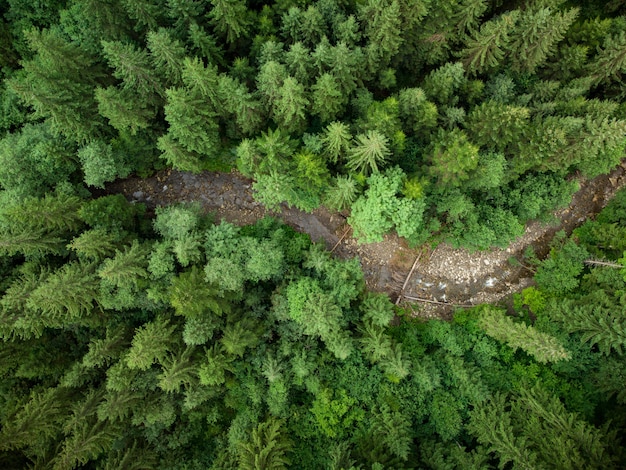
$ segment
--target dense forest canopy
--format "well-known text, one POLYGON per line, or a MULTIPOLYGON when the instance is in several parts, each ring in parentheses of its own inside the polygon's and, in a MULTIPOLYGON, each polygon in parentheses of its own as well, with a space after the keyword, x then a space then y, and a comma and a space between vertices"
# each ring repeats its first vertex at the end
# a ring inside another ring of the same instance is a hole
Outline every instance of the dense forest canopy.
POLYGON ((169 0, 51 1, 41 5, 27 1, 3 0, 0 34, 2 77, 0 117, 0 183, 7 203, 43 193, 67 182, 95 187, 132 173, 146 174, 165 165, 188 171, 237 169, 253 179, 258 200, 272 208, 284 203, 309 211, 323 204, 336 210, 351 208, 350 223, 362 242, 376 241, 392 229, 415 245, 432 237, 475 249, 506 244, 521 233, 527 220, 544 217, 569 199, 577 185, 566 176, 578 173, 589 178, 607 172, 619 162, 626 145, 626 115, 622 77, 626 64, 626 23, 624 2, 544 0, 455 0, 281 1, 271 4, 233 0, 169 0))
POLYGON ((285 203, 310 212, 321 204, 346 213, 359 241, 374 242, 393 229, 412 244, 438 240, 473 249, 505 244, 522 233, 527 220, 545 218, 577 189, 577 178, 606 174, 620 162, 626 146, 626 111, 623 76, 626 66, 626 2, 543 0, 280 0, 274 3, 237 0, 0 0, 0 468, 58 469, 436 469, 623 468, 626 419, 626 192, 621 192, 596 219, 555 240, 545 261, 528 252, 519 262, 536 272, 535 285, 516 295, 510 308, 488 305, 457 311, 452 322, 415 320, 383 294, 367 292, 358 260, 341 261, 280 221, 267 218, 245 228, 218 221, 192 203, 158 208, 153 212, 118 195, 94 195, 109 182, 132 174, 147 175, 166 166, 193 172, 236 170, 253 179, 257 199, 271 209, 285 203))

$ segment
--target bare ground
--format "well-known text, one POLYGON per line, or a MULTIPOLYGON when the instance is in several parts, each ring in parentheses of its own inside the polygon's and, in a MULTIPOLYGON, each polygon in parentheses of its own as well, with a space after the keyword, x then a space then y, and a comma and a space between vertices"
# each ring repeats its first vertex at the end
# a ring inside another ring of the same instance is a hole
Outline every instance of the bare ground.
POLYGON ((580 180, 581 187, 568 207, 554 212, 555 223, 549 225, 534 221, 527 224, 525 234, 506 248, 475 252, 453 248, 446 244, 440 244, 433 250, 423 247, 417 250, 410 249, 404 240, 393 234, 387 235, 381 243, 358 244, 352 235, 344 214, 330 212, 322 207, 310 214, 284 206, 277 212, 270 211, 253 199, 252 181, 236 173, 205 173, 197 174, 167 170, 145 179, 131 178, 110 184, 106 189, 107 193, 123 193, 130 201, 143 202, 150 208, 181 202, 199 202, 207 212, 213 212, 217 219, 240 225, 252 223, 266 215, 276 216, 299 231, 308 233, 315 242, 322 242, 342 258, 359 257, 369 289, 387 293, 395 300, 413 309, 416 315, 426 318, 450 318, 455 306, 496 302, 532 284, 531 272, 520 266, 514 266, 508 261, 512 258, 520 258, 527 246, 532 246, 539 257, 547 254, 550 242, 556 231, 563 230, 569 233, 588 218, 593 218, 608 202, 619 188, 626 185, 626 162, 609 174, 588 181, 580 180), (419 255, 414 271, 407 281, 407 275, 419 255))

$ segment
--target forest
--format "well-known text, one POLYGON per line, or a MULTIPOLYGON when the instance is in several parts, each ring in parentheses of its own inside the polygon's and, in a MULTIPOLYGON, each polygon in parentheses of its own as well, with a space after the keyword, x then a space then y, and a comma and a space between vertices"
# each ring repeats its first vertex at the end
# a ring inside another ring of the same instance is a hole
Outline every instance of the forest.
POLYGON ((367 291, 359 259, 341 260, 280 220, 268 217, 241 228, 218 219, 194 203, 149 208, 107 191, 107 184, 134 175, 146 177, 160 170, 237 172, 251 179, 256 199, 267 208, 293 207, 310 212, 321 206, 344 214, 359 243, 373 243, 393 231, 413 247, 443 243, 473 251, 506 246, 533 220, 549 221, 552 211, 569 203, 580 181, 608 173, 621 163, 626 147, 626 0, 613 0, 247 0, 0 0, 0 467, 8 469, 100 470, 301 469, 358 470, 407 469, 617 469, 626 467, 626 190, 620 191, 603 211, 570 233, 557 234, 545 259, 529 250, 515 261, 534 273, 534 284, 514 295, 509 304, 457 309, 451 321, 418 319, 382 293, 367 291))

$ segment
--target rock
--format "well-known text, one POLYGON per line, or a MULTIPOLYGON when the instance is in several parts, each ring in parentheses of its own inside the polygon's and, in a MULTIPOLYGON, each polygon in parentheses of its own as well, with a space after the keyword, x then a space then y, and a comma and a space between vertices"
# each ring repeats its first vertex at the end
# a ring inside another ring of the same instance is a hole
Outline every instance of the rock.
POLYGON ((167 185, 164 185, 162 190, 165 191, 169 188, 168 187, 167 185))
POLYGON ((489 265, 490 263, 490 261, 486 259, 484 259, 483 262, 485 265, 489 265))
POLYGON ((132 196, 133 196, 134 199, 139 200, 143 199, 144 195, 145 194, 141 191, 135 191, 132 196))

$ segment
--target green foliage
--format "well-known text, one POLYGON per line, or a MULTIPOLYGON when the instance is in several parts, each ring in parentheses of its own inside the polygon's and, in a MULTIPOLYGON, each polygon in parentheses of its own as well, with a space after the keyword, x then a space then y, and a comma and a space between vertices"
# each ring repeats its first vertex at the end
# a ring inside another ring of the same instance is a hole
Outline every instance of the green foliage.
POLYGON ((552 249, 550 255, 539 267, 535 278, 539 286, 546 291, 558 294, 572 291, 577 287, 579 282, 577 277, 582 271, 584 267, 583 261, 588 257, 588 253, 584 248, 577 245, 572 241, 566 241, 559 251, 552 249))
POLYGON ((354 172, 359 172, 366 175, 372 172, 378 173, 379 169, 378 166, 384 163, 389 157, 391 153, 388 140, 384 135, 377 131, 373 130, 364 135, 360 134, 356 136, 355 143, 347 152, 347 167, 354 172))
POLYGON ((370 243, 382 240, 384 233, 395 227, 399 235, 408 238, 414 235, 419 228, 422 221, 422 216, 425 205, 423 199, 400 199, 398 195, 402 188, 404 176, 399 168, 392 168, 383 174, 377 173, 368 178, 368 188, 363 196, 359 197, 353 206, 351 215, 348 221, 353 228, 356 237, 362 242, 370 243))
POLYGON ((284 422, 274 419, 269 420, 258 424, 256 428, 252 431, 249 442, 242 442, 238 448, 239 466, 242 470, 258 470, 262 469, 273 470, 277 470, 286 469, 290 461, 286 456, 290 451, 292 447, 291 441, 284 435, 284 431, 281 428, 284 422))
POLYGON ((288 206, 312 212, 322 203, 346 213, 359 241, 379 241, 393 228, 413 246, 435 238, 474 249, 508 245, 530 219, 546 220, 555 208, 568 204, 580 174, 587 179, 612 171, 626 149, 624 91, 624 1, 388 0, 248 3, 240 0, 83 0, 38 2, 0 1, 0 369, 0 468, 299 468, 305 469, 461 468, 624 468, 619 436, 624 435, 624 263, 626 214, 622 196, 567 241, 558 236, 546 261, 535 261, 537 286, 524 290, 513 304, 521 318, 506 317, 495 306, 456 314, 454 322, 417 320, 397 312, 385 295, 368 293, 358 260, 339 261, 303 234, 267 218, 250 227, 214 225, 192 204, 147 209, 113 193, 130 173, 146 176, 166 165, 192 172, 238 169, 253 181, 257 199, 272 209, 288 206), (88 200, 87 186, 106 196, 88 200), (589 264, 590 252, 601 264, 589 264))
POLYGON ((113 150, 112 146, 100 141, 94 141, 78 150, 78 155, 84 175, 84 180, 87 185, 102 188, 104 187, 104 183, 112 181, 118 178, 125 178, 130 172, 130 167, 123 156, 113 150))
POLYGON ((132 369, 146 370, 152 366, 155 362, 162 363, 166 358, 172 347, 172 334, 177 326, 171 325, 168 319, 164 317, 159 317, 153 321, 145 324, 136 330, 132 340, 131 346, 125 359, 127 366, 132 369))
POLYGON ((560 401, 542 388, 527 389, 522 387, 518 396, 509 402, 501 395, 495 395, 492 399, 476 408, 472 413, 469 429, 483 445, 489 446, 489 450, 497 456, 502 467, 510 461, 515 468, 533 468, 540 462, 558 462, 565 468, 603 468, 612 467, 611 457, 606 453, 607 437, 603 432, 582 420, 575 413, 568 413, 560 401))
POLYGON ((479 322, 482 329, 490 336, 499 341, 504 342, 514 350, 522 349, 541 363, 569 360, 571 357, 570 353, 561 345, 557 339, 549 335, 523 323, 515 323, 512 318, 503 314, 503 312, 495 308, 485 308, 480 313, 480 318, 479 322))
POLYGON ((18 198, 32 196, 39 197, 52 189, 58 184, 68 180, 70 176, 77 168, 72 158, 73 146, 60 137, 55 137, 48 124, 28 124, 18 132, 10 134, 0 140, 0 186, 18 198))

